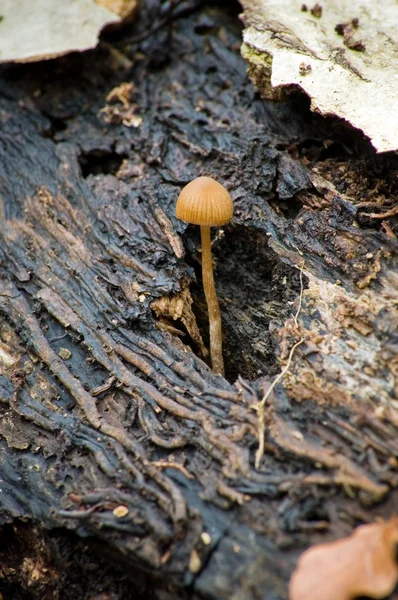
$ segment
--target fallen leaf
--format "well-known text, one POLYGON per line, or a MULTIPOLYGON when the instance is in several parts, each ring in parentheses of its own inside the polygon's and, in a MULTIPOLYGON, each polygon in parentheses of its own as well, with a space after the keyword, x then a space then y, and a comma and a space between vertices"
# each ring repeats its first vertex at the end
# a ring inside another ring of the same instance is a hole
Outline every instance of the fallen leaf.
POLYGON ((101 5, 107 8, 118 15, 123 19, 129 19, 136 8, 139 0, 95 0, 97 4, 101 5))
POLYGON ((98 0, 76 0, 72 1, 58 0, 0 0, 0 62, 28 62, 52 58, 73 51, 81 51, 96 47, 99 35, 105 25, 119 23, 124 16, 131 14, 136 4, 136 0, 98 0))
POLYGON ((398 578, 398 566, 395 559, 396 547, 398 540, 398 517, 393 517, 390 521, 358 526, 349 537, 313 547, 304 552, 300 558, 290 581, 289 590, 289 600, 351 600, 359 596, 367 596, 371 598, 380 599, 391 593, 395 586, 398 578))
POLYGON ((189 288, 189 281, 187 277, 182 283, 182 288, 179 293, 161 297, 155 300, 151 304, 151 308, 155 313, 158 318, 163 317, 172 319, 175 321, 180 321, 185 327, 188 333, 198 346, 203 356, 208 354, 206 347, 205 347, 197 324, 196 319, 191 307, 193 302, 189 288))

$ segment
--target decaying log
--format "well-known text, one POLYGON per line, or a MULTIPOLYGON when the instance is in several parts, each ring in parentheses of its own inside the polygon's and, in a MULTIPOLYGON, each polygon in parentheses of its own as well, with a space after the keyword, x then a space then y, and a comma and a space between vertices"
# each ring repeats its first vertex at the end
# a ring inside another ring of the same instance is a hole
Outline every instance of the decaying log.
MULTIPOLYGON (((9 537, 40 539, 51 571, 41 569, 33 544, 23 544, 25 572, 5 549, 0 573, 6 586, 28 590, 32 598, 61 598, 69 576, 54 584, 55 575, 65 573, 47 544, 49 531, 87 536, 119 565, 125 575, 147 574, 154 598, 286 599, 288 579, 300 552, 307 545, 348 533, 355 523, 389 515, 395 510, 397 480, 397 217, 388 215, 390 195, 396 188, 397 158, 376 156, 366 143, 333 122, 323 121, 295 103, 276 105, 260 99, 248 80, 239 49, 241 34, 238 18, 223 8, 176 6, 171 23, 147 4, 134 31, 103 42, 97 51, 36 66, 8 67, 1 72, 0 130, 0 267, 1 525, 9 537), (230 191, 236 206, 234 221, 217 234, 213 246, 225 337, 226 379, 212 374, 206 363, 207 330, 204 298, 200 286, 199 232, 174 219, 174 206, 180 188, 199 173, 217 176, 230 191), (260 432, 264 431, 262 452, 258 453, 260 432), (154 18, 166 22, 157 31, 154 18), (285 374, 269 389, 280 370, 285 374), (145 27, 155 32, 145 40, 145 27)), ((124 598, 121 586, 113 597, 124 598)))

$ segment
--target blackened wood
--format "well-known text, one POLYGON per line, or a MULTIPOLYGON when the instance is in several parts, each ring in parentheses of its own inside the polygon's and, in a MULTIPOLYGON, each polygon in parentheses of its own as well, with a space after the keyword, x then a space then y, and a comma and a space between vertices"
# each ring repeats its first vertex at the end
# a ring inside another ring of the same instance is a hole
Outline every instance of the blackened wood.
MULTIPOLYGON (((2 70, 0 106, 1 288, 1 523, 14 525, 21 518, 51 530, 67 529, 94 540, 123 562, 125 573, 148 573, 158 598, 169 594, 218 599, 286 598, 288 577, 303 546, 348 533, 355 523, 394 511, 396 472, 396 283, 397 244, 392 219, 387 229, 362 215, 360 182, 365 176, 380 185, 379 206, 387 203, 397 169, 396 158, 374 157, 365 141, 311 115, 301 106, 272 104, 259 99, 247 78, 239 52, 240 30, 237 17, 220 8, 186 11, 180 2, 178 18, 134 47, 128 35, 104 42, 97 51, 37 65, 7 67, 2 70), (216 280, 223 315, 227 379, 213 375, 203 360, 205 353, 189 306, 188 275, 195 316, 205 340, 207 322, 200 282, 199 234, 174 218, 174 205, 181 187, 200 174, 214 175, 230 189, 236 208, 233 223, 215 236, 216 280), (258 403, 300 338, 288 372, 269 397, 265 407, 265 451, 257 471, 253 465, 258 442, 258 403), (339 168, 359 182, 351 200, 340 194, 333 178, 339 168), (185 316, 174 320, 177 300, 182 300, 185 316)), ((132 35, 141 35, 147 24, 143 15, 132 35)), ((8 583, 15 584, 19 576, 8 571, 8 583)))

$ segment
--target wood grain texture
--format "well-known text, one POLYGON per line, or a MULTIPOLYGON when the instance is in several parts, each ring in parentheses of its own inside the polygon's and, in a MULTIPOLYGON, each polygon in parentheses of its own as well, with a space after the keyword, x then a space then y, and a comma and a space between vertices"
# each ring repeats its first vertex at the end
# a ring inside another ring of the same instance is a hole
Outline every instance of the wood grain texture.
MULTIPOLYGON (((360 197, 344 198, 328 177, 340 168, 378 180, 382 206, 397 168, 396 159, 375 157, 368 146, 293 104, 275 105, 259 99, 246 77, 245 64, 239 54, 240 28, 236 17, 223 9, 205 7, 190 13, 184 3, 176 9, 170 32, 167 25, 136 46, 129 45, 130 34, 104 43, 96 52, 33 66, 3 68, 0 85, 0 269, 1 524, 18 532, 20 518, 32 525, 29 533, 47 539, 45 530, 86 535, 123 566, 123 574, 145 573, 154 598, 286 599, 288 579, 300 552, 307 545, 347 534, 358 521, 389 515, 394 508, 397 480, 396 346, 397 240, 361 214, 360 197), (165 297, 186 298, 186 276, 190 277, 194 314, 206 343, 207 317, 200 285, 199 233, 174 219, 174 208, 180 189, 195 176, 214 174, 225 182, 235 202, 235 217, 213 244, 216 282, 223 316, 226 379, 212 374, 182 320, 151 310, 151 303, 165 297), (267 400, 265 452, 258 471, 253 464, 258 444, 258 404, 298 339, 304 340, 293 356, 289 371, 267 400), (323 155, 324 139, 332 139, 333 152, 323 155), (121 83, 131 84, 129 98, 121 94, 121 83), (121 505, 129 510, 125 517, 117 517, 121 505), (346 150, 357 143, 355 156, 346 150)), ((164 16, 150 2, 138 20, 136 37, 164 16)), ((29 581, 17 572, 5 574, 7 585, 27 591, 29 581)), ((54 583, 51 598, 62 598, 62 589, 54 583)), ((34 598, 43 598, 44 582, 39 591, 29 587, 34 598)), ((33 557, 32 545, 25 545, 27 556, 33 557)), ((80 593, 93 593, 80 582, 80 593)), ((116 585, 115 598, 126 598, 116 585)))

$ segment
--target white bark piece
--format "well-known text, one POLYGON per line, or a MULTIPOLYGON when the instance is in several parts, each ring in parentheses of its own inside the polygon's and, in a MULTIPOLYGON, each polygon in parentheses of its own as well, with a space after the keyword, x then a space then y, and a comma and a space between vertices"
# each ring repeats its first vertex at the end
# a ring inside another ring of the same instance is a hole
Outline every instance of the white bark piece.
POLYGON ((0 62, 25 62, 42 60, 65 54, 72 51, 82 51, 95 47, 98 42, 98 36, 105 25, 120 22, 121 18, 118 14, 101 5, 94 0, 0 0, 0 62))
POLYGON ((323 115, 333 115, 344 119, 363 131, 378 152, 394 151, 398 149, 398 3, 394 0, 349 0, 321 0, 315 5, 316 0, 241 0, 244 10, 243 20, 246 26, 243 39, 242 53, 249 63, 249 74, 264 96, 280 98, 286 88, 299 87, 311 98, 311 109, 323 115))

